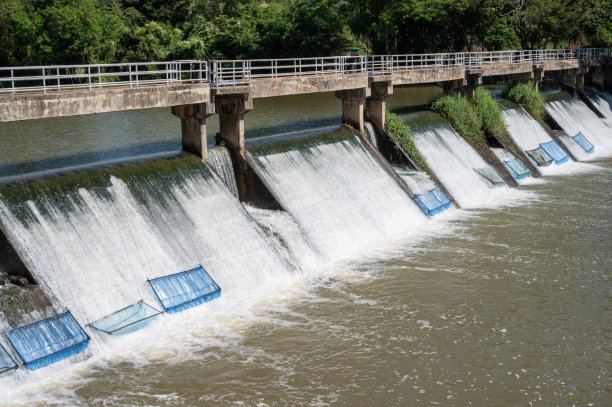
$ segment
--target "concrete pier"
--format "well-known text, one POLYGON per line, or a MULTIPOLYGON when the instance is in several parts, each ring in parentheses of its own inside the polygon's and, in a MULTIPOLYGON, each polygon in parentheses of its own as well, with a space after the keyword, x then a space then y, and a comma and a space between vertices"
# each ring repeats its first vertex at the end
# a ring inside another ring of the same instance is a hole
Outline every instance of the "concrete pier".
POLYGON ((171 109, 172 113, 181 119, 181 129, 183 150, 196 154, 205 160, 208 159, 206 132, 206 119, 215 112, 210 103, 200 103, 196 104, 173 106, 171 109))
POLYGON ((342 122, 360 131, 364 131, 364 109, 367 93, 367 88, 359 88, 357 89, 348 89, 334 92, 335 96, 342 100, 342 122))
POLYGON ((373 125, 378 135, 385 133, 385 122, 386 102, 385 100, 388 96, 393 94, 393 83, 390 81, 381 81, 379 82, 370 82, 369 95, 366 100, 366 108, 369 120, 373 125))

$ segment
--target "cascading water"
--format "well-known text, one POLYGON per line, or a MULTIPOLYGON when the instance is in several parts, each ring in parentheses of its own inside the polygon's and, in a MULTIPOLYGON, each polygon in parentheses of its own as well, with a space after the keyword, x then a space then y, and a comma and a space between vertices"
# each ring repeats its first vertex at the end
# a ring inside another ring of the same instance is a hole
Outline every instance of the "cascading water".
POLYGON ((229 150, 223 146, 216 146, 208 150, 208 161, 235 197, 238 198, 238 190, 231 156, 229 150))
POLYGON ((252 147, 248 149, 249 156, 284 207, 302 228, 307 239, 313 248, 326 259, 332 259, 368 246, 374 245, 393 236, 410 230, 427 219, 413 201, 383 169, 371 154, 365 149, 360 140, 347 129, 343 128, 335 132, 296 140, 252 147))
MULTIPOLYGON (((508 102, 504 102, 502 106, 502 115, 510 136, 516 144, 523 152, 532 151, 540 147, 540 144, 547 143, 554 140, 546 131, 524 108, 517 106, 508 102)), ((569 137, 561 138, 564 145, 560 147, 567 149, 580 159, 587 154, 569 137)), ((544 174, 549 174, 559 172, 561 167, 554 165, 549 165, 545 166, 539 166, 539 170, 544 174)), ((525 154, 534 165, 538 166, 538 162, 528 154, 525 154)))
POLYGON ((612 128, 612 95, 607 92, 589 92, 585 94, 589 100, 597 109, 601 114, 605 116, 604 121, 608 127, 612 128))
POLYGON ((570 137, 574 137, 578 132, 582 133, 595 148, 594 153, 590 155, 581 154, 578 158, 583 159, 600 156, 609 156, 612 152, 612 129, 607 126, 585 103, 575 96, 571 96, 565 92, 559 92, 558 94, 550 95, 545 105, 547 112, 565 132, 570 137))
MULTIPOLYGON (((268 282, 281 280, 297 267, 286 260, 278 251, 241 204, 198 158, 188 156, 129 167, 76 176, 58 184, 5 188, 0 194, 0 221, 7 235, 36 280, 51 298, 57 310, 67 306, 82 324, 92 322, 139 300, 159 306, 146 280, 189 269, 201 264, 223 289, 223 297, 237 299, 255 295, 257 289, 268 282)), ((205 305, 193 309, 200 320, 206 314, 205 305)))
POLYGON ((490 197, 494 190, 491 184, 474 170, 479 169, 486 169, 495 172, 465 140, 454 131, 450 125, 437 114, 429 112, 409 119, 409 123, 414 133, 414 139, 418 149, 425 158, 432 171, 462 208, 474 207, 490 197))

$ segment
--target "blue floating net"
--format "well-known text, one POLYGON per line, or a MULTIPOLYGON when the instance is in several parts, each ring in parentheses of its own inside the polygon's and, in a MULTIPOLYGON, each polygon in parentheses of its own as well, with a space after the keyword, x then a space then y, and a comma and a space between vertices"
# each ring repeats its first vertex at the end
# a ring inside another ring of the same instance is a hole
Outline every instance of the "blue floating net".
POLYGON ((144 327, 153 321, 155 317, 162 312, 145 303, 142 300, 137 303, 131 305, 94 322, 90 323, 89 326, 95 329, 111 335, 121 335, 133 332, 144 327))
POLYGON ((554 160, 555 164, 559 165, 564 163, 569 160, 569 155, 553 140, 546 143, 540 143, 541 148, 554 160))
POLYGON ((574 141, 580 145, 588 154, 590 154, 594 152, 594 147, 586 138, 580 131, 579 133, 572 137, 574 141))
POLYGON ((426 215, 432 216, 441 212, 447 209, 451 206, 451 202, 445 194, 437 188, 435 188, 424 194, 419 194, 415 195, 415 200, 419 205, 426 215))
POLYGON ((532 175, 532 171, 518 158, 514 160, 510 161, 504 161, 504 163, 515 179, 524 179, 529 177, 532 175))
POLYGON ((201 266, 193 269, 171 275, 149 280, 150 285, 157 296, 165 311, 169 313, 175 313, 209 301, 218 297, 221 295, 221 289, 212 279, 201 266))
POLYGON ((474 169, 477 173, 478 173, 484 178, 490 182, 495 186, 498 186, 505 185, 505 181, 500 177, 496 170, 490 167, 482 167, 484 168, 474 169))
POLYGON ((548 166, 552 164, 553 160, 551 156, 546 153, 541 147, 539 147, 533 150, 527 150, 526 153, 528 155, 535 161, 538 166, 548 166))
POLYGON ((69 311, 7 332, 5 335, 25 365, 30 370, 34 370, 66 358, 80 352, 88 346, 89 342, 88 336, 69 311))
POLYGON ((8 353, 4 347, 0 344, 0 374, 14 369, 17 369, 18 365, 8 353))

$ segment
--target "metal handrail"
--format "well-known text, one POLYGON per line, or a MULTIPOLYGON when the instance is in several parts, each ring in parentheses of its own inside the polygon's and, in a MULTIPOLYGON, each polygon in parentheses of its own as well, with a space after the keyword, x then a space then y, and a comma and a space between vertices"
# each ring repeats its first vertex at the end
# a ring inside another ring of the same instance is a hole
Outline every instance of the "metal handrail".
POLYGON ((548 61, 570 60, 587 61, 597 57, 612 55, 610 47, 581 49, 516 50, 500 51, 391 55, 354 56, 237 60, 216 60, 208 62, 199 60, 186 60, 162 62, 101 64, 84 65, 28 66, 0 68, 0 93, 41 92, 81 89, 96 89, 110 87, 136 87, 146 85, 167 85, 209 83, 214 87, 249 85, 253 79, 266 78, 300 77, 309 75, 350 74, 385 75, 401 70, 432 68, 459 67, 466 69, 478 68, 493 64, 542 63, 548 61))
POLYGON ((25 66, 0 68, 0 93, 37 92, 41 91, 45 94, 52 91, 87 89, 114 87, 128 87, 132 88, 147 85, 172 85, 190 83, 199 83, 210 82, 209 65, 206 61, 193 60, 185 61, 104 64, 78 65, 34 66, 25 66))

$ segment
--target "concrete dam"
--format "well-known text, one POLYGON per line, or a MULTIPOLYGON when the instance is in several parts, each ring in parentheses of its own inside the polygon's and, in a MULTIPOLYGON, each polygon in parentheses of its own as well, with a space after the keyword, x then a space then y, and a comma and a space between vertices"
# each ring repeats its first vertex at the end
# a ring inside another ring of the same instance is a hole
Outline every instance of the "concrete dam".
MULTIPOLYGON (((426 311, 377 306, 402 286, 385 283, 387 273, 396 271, 423 279, 422 292, 439 293, 454 302, 454 286, 464 299, 479 296, 463 278, 475 286, 522 273, 523 269, 495 269, 495 262, 518 261, 538 267, 538 262, 524 253, 535 244, 557 262, 556 245, 570 244, 562 236, 572 214, 557 223, 541 220, 542 237, 519 233, 521 225, 536 224, 546 211, 560 211, 566 196, 582 196, 589 209, 610 192, 609 175, 612 152, 612 97, 610 93, 610 50, 590 49, 363 57, 335 57, 298 60, 179 62, 147 66, 27 67, 0 70, 0 135, 8 141, 0 168, 0 319, 0 385, 8 403, 37 403, 36 389, 54 387, 55 403, 80 403, 91 398, 90 379, 111 380, 114 374, 132 375, 143 366, 148 376, 181 371, 183 366, 224 380, 220 359, 249 369, 252 362, 293 378, 287 361, 279 360, 249 335, 255 330, 264 338, 266 326, 293 331, 285 355, 315 323, 328 327, 329 342, 342 338, 333 353, 337 355, 353 341, 368 349, 368 333, 351 327, 350 338, 341 336, 341 322, 356 314, 365 321, 403 321, 433 337, 432 318, 422 319, 426 311), (501 111, 508 137, 488 137, 485 144, 475 146, 447 119, 427 107, 439 95, 462 94, 471 99, 478 87, 486 88, 501 111), (545 120, 501 96, 501 89, 513 81, 536 85, 544 100, 545 120), (423 162, 399 143, 385 119, 390 112, 411 129, 414 146, 423 162), (39 155, 26 138, 45 137, 46 132, 57 134, 57 157, 39 155), (126 143, 121 153, 96 132, 142 135, 142 145, 126 143), (330 321, 316 309, 342 301, 337 320, 330 321), (535 208, 541 203, 537 219, 502 213, 535 208), (462 240, 490 244, 486 250, 453 245, 462 240), (503 241, 509 224, 518 229, 511 235, 520 253, 503 241), (440 287, 427 273, 439 274, 438 265, 446 275, 440 287), (71 126, 91 135, 79 140, 70 135, 71 126), (167 133, 166 126, 175 130, 171 139, 154 138, 153 134, 167 133), (480 235, 467 235, 468 223, 479 225, 480 235), (574 183, 583 177, 592 183, 581 189, 574 183), (462 262, 482 274, 464 274, 462 262), (351 285, 369 287, 353 295, 351 285), (76 391, 67 390, 60 382, 69 381, 76 391)), ((605 258, 605 238, 591 241, 593 257, 605 258)), ((452 324, 443 310, 434 310, 440 324, 452 324)), ((388 344, 401 339, 394 334, 375 341, 388 344)), ((224 399, 211 388, 211 401, 224 399)), ((132 402, 127 392, 117 404, 132 402)))

